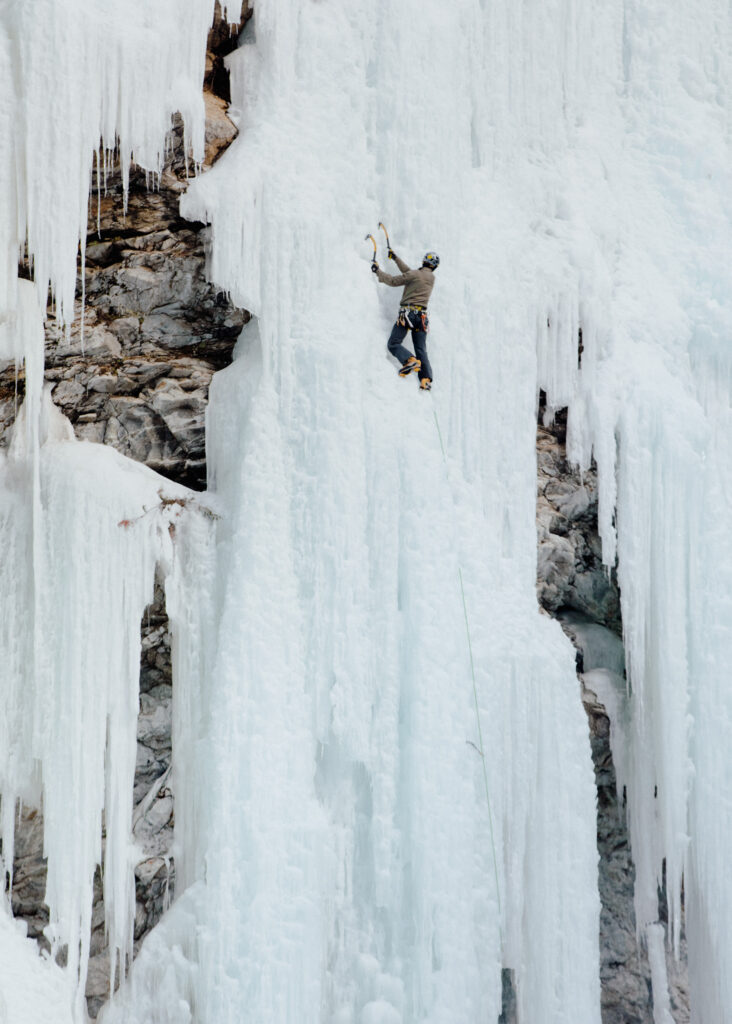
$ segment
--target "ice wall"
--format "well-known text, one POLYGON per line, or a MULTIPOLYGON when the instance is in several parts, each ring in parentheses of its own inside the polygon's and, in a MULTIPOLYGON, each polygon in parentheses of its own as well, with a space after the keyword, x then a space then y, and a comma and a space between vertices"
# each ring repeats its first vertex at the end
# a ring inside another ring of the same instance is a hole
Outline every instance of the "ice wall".
MULTIPOLYGON (((411 4, 343 13, 327 3, 298 12, 283 3, 260 3, 252 37, 232 59, 233 98, 243 135, 219 166, 190 189, 182 210, 213 222, 212 276, 260 317, 259 338, 241 344, 263 369, 251 409, 278 398, 279 412, 263 430, 268 450, 289 452, 282 489, 293 491, 294 560, 310 540, 303 600, 313 604, 312 622, 345 621, 334 579, 374 578, 373 562, 393 544, 400 615, 410 621, 404 549, 416 536, 422 571, 438 578, 446 550, 505 594, 515 587, 528 599, 533 562, 529 394, 537 384, 546 391, 550 409, 570 405, 570 454, 584 466, 593 452, 600 469, 600 522, 607 564, 619 557, 629 681, 628 787, 639 937, 651 947, 657 1018, 668 1016, 656 891, 666 872, 672 944, 679 941, 681 874, 686 871, 695 1020, 714 1022, 730 1015, 726 891, 720 900, 721 862, 731 838, 720 823, 713 778, 726 778, 724 669, 730 648, 728 544, 716 523, 728 503, 729 337, 729 10, 714 0, 688 11, 645 0, 627 3, 411 4), (430 491, 429 416, 389 383, 381 344, 395 303, 387 296, 371 297, 350 248, 357 224, 371 225, 385 217, 397 247, 406 238, 411 258, 430 245, 444 256, 433 306, 434 404, 446 434, 451 496, 430 491), (394 447, 408 462, 381 505, 347 505, 369 460, 378 452, 380 478, 394 447), (333 510, 322 518, 331 473, 339 480, 333 510), (311 573, 322 543, 335 551, 320 573, 311 573), (467 511, 478 495, 485 536, 467 511), (449 534, 444 509, 469 549, 449 534), (417 465, 419 484, 412 493, 408 472, 417 465), (388 518, 377 534, 368 516, 388 518), (319 579, 328 580, 328 601, 320 598, 319 579)), ((324 748, 337 736, 341 761, 356 758, 340 735, 343 712, 333 674, 330 705, 319 696, 317 660, 305 678, 316 682, 316 709, 330 718, 324 748)), ((424 996, 433 978, 408 971, 406 1019, 440 1019, 439 996, 424 996)), ((535 1021, 556 1009, 523 978, 522 1013, 535 1021)), ((421 646, 407 661, 421 666, 431 586, 424 578, 419 588, 421 646)), ((480 622, 503 621, 488 595, 479 596, 480 622)), ((213 415, 211 448, 214 465, 234 427, 217 434, 213 415)), ((488 777, 510 778, 519 765, 499 758, 488 777)), ((490 699, 512 699, 513 690, 499 674, 490 699)), ((406 776, 407 803, 419 802, 418 773, 406 776)), ((396 814, 398 841, 410 849, 403 819, 396 814)), ((506 963, 515 963, 509 914, 506 963)), ((514 643, 530 658, 531 645, 517 631, 514 643)), ((447 604, 447 569, 439 593, 447 604)), ((527 976, 538 965, 524 954, 527 976)))
POLYGON ((649 954, 658 966, 657 889, 666 880, 669 909, 669 940, 678 948, 683 884, 694 1020, 705 1024, 726 1019, 731 1013, 729 914, 732 895, 722 867, 732 836, 719 802, 729 769, 725 735, 730 697, 724 669, 732 652, 730 543, 720 524, 728 514, 732 460, 729 437, 731 308, 727 273, 731 216, 729 163, 731 23, 725 5, 711 3, 693 13, 649 3, 626 5, 622 39, 625 149, 608 164, 607 178, 617 182, 608 207, 617 223, 609 339, 589 352, 571 405, 569 446, 582 462, 593 443, 603 485, 600 511, 606 559, 611 564, 617 548, 629 685, 629 820, 636 875, 635 905, 639 936, 647 930, 649 954))
POLYGON ((210 752, 200 778, 203 828, 179 851, 184 863, 205 860, 206 893, 195 933, 189 923, 201 892, 186 894, 165 925, 171 956, 162 956, 160 936, 141 953, 127 996, 103 1020, 164 1020, 172 984, 195 1020, 206 1021, 361 1022, 496 1020, 501 1012, 501 965, 515 969, 522 1021, 599 1021, 598 940, 594 792, 586 722, 579 704, 572 652, 557 626, 538 615, 534 591, 536 296, 506 258, 506 247, 518 266, 521 239, 511 235, 514 209, 499 214, 505 247, 496 246, 490 169, 481 155, 490 25, 478 4, 406 4, 398 10, 262 2, 231 65, 233 104, 241 138, 183 200, 185 215, 212 221, 211 276, 258 317, 241 336, 236 363, 213 381, 208 429, 211 483, 227 511, 217 527, 216 646, 210 683, 210 752), (383 349, 398 295, 376 292, 361 237, 383 215, 397 247, 412 262, 430 245, 441 252, 432 333, 437 385, 431 398, 397 376, 383 349), (475 665, 474 692, 465 613, 475 665))
MULTIPOLYGON (((211 484, 222 504, 214 551, 195 525, 181 526, 171 613, 175 624, 176 838, 182 897, 140 956, 130 985, 105 1020, 144 1021, 262 1021, 377 1024, 498 1018, 501 965, 515 969, 520 1019, 545 1024, 599 1020, 593 787, 587 736, 568 644, 534 605, 534 405, 539 385, 553 408, 570 404, 569 448, 580 465, 598 459, 605 558, 619 558, 630 689, 627 770, 639 933, 651 944, 658 1018, 668 1014, 655 893, 665 860, 673 931, 679 921, 683 870, 696 1021, 717 1024, 732 1011, 726 854, 732 838, 718 802, 730 770, 726 753, 732 554, 722 514, 730 502, 729 226, 729 12, 722 0, 705 0, 689 11, 655 1, 405 1, 392 6, 263 0, 231 63, 233 106, 242 134, 224 158, 188 190, 182 212, 212 222, 211 277, 258 317, 239 342, 238 361, 215 381, 209 426, 211 484), (435 389, 429 397, 397 378, 383 348, 397 296, 375 286, 360 237, 385 218, 397 251, 413 262, 430 246, 442 255, 431 319, 435 389)), ((9 688, 4 789, 37 799, 39 755, 47 761, 49 829, 64 808, 81 822, 76 861, 59 828, 50 847, 57 940, 85 943, 85 892, 99 852, 101 722, 122 699, 107 801, 119 826, 111 845, 115 946, 128 943, 128 766, 135 641, 131 625, 164 530, 118 528, 134 493, 139 508, 154 499, 144 474, 120 500, 125 465, 73 442, 42 442, 38 321, 24 317, 14 274, 18 246, 27 235, 42 306, 51 281, 62 317, 72 310, 77 240, 85 231, 89 168, 100 138, 155 170, 171 110, 200 115, 199 85, 210 4, 111 6, 40 2, 0 6, 2 292, 3 352, 26 355, 32 380, 25 451, 4 463, 3 511, 10 534, 7 654, 20 682, 9 688), (126 678, 92 693, 93 764, 77 764, 85 722, 76 716, 72 759, 52 726, 99 660, 77 613, 87 611, 81 582, 107 563, 123 629, 98 622, 126 678), (41 607, 60 658, 48 665, 39 630, 41 607), (71 808, 62 781, 72 769, 84 783, 71 808), (82 552, 70 566, 65 538, 82 552)), ((4 797, 4 851, 12 823, 4 797)))
POLYGON ((89 947, 94 872, 102 862, 106 926, 112 961, 110 981, 132 954, 135 850, 131 838, 132 790, 136 749, 141 615, 151 595, 156 563, 174 569, 172 529, 184 506, 160 500, 185 501, 185 491, 99 446, 75 444, 71 427, 43 393, 43 318, 50 286, 56 317, 68 323, 73 315, 79 245, 85 246, 92 162, 109 163, 116 146, 125 177, 132 157, 154 175, 160 169, 172 112, 183 113, 190 158, 200 160, 203 147, 203 103, 201 92, 206 36, 214 5, 210 2, 126 4, 30 1, 0 4, 0 357, 24 364, 24 397, 8 452, 0 454, 0 519, 2 526, 0 661, 3 667, 0 700, 0 777, 3 876, 12 877, 14 824, 18 801, 43 808, 51 953, 65 952, 66 972, 38 959, 17 928, 2 916, 3 971, 0 980, 0 1017, 7 1022, 86 1020, 84 992, 89 947), (18 280, 18 260, 26 254, 35 281, 18 280))

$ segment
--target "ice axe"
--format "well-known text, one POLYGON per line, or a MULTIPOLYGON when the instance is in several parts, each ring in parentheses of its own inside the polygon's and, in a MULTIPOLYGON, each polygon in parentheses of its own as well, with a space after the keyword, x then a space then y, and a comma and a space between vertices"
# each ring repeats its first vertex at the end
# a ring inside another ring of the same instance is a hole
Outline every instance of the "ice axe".
MULTIPOLYGON (((378 227, 384 232, 386 239, 388 252, 391 254, 392 250, 390 243, 388 232, 384 224, 380 220, 378 227)), ((388 258, 392 258, 390 254, 388 258)))
POLYGON ((375 263, 377 259, 377 244, 375 239, 373 235, 369 233, 365 237, 365 241, 370 239, 373 245, 374 249, 374 254, 373 259, 375 263))

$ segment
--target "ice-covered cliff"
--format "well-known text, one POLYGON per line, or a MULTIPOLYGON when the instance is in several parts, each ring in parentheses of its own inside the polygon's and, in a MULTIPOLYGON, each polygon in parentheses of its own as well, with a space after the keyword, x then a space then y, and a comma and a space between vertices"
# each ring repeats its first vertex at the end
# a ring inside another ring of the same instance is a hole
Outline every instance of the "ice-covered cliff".
POLYGON ((2 470, 4 722, 0 742, 4 866, 10 870, 16 800, 43 805, 52 947, 68 949, 66 970, 43 962, 4 924, 15 962, 40 1020, 82 1018, 95 866, 104 859, 106 927, 123 968, 132 944, 132 785, 141 618, 157 569, 165 575, 173 639, 176 904, 150 936, 105 1021, 451 1022, 498 1019, 510 968, 521 1022, 600 1021, 595 803, 588 735, 569 642, 535 604, 535 414, 539 388, 551 409, 569 406, 568 453, 584 469, 596 458, 604 560, 618 567, 629 679, 615 694, 614 753, 627 788, 639 941, 649 946, 657 1024, 670 1019, 657 886, 667 882, 670 943, 678 945, 683 877, 694 1021, 721 1024, 732 1007, 725 857, 732 839, 718 803, 728 772, 724 727, 732 700, 723 674, 731 643, 732 550, 723 524, 730 497, 729 116, 730 14, 721 0, 706 0, 691 14, 651 0, 610 3, 405 0, 398 6, 262 0, 228 63, 237 140, 216 164, 193 179, 180 203, 183 216, 211 223, 209 276, 254 317, 241 333, 234 363, 213 378, 206 434, 210 493, 201 500, 98 445, 77 442, 42 393, 42 313, 49 281, 60 321, 72 318, 78 238, 84 239, 91 168, 132 157, 156 178, 172 112, 182 112, 193 165, 203 159, 202 63, 212 3, 111 6, 81 1, 0 7, 2 105, 2 354, 26 361, 26 401, 2 470), (383 217, 402 256, 413 261, 429 246, 441 254, 429 341, 436 382, 431 396, 398 379, 382 345, 394 313, 394 294, 377 291, 360 238, 383 217), (25 240, 36 283, 16 282, 16 256, 25 240))

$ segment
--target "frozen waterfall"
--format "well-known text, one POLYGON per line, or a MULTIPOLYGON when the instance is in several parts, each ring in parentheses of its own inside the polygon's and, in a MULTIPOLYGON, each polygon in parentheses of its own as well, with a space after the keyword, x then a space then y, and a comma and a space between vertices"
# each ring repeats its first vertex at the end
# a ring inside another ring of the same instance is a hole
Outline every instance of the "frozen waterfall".
POLYGON ((613 690, 615 740, 627 789, 639 941, 650 949, 656 1024, 670 1020, 658 887, 667 884, 670 947, 677 949, 684 906, 695 1024, 732 1020, 732 884, 727 883, 732 822, 725 813, 732 692, 726 670, 732 651, 732 358, 730 137, 732 16, 725 0, 700 0, 693 10, 655 0, 402 0, 398 3, 260 0, 228 63, 237 139, 211 170, 201 173, 204 110, 200 90, 212 0, 129 1, 123 9, 95 0, 0 2, 0 355, 25 362, 26 398, 8 453, 0 455, 0 519, 3 527, 0 726, 3 866, 10 873, 17 802, 43 808, 52 952, 68 948, 66 968, 38 956, 7 913, 1 920, 0 1019, 81 1023, 94 873, 103 860, 106 922, 118 971, 131 957, 136 853, 131 828, 141 618, 157 571, 164 575, 173 637, 176 898, 100 1019, 106 1024, 457 1024, 499 1020, 503 969, 511 969, 521 1024, 600 1024, 595 792, 588 731, 569 640, 536 606, 536 419, 540 388, 550 411, 569 406, 568 453, 581 468, 598 463, 604 561, 618 566, 625 637, 627 692, 613 690), (184 117, 191 178, 180 213, 210 225, 210 278, 252 314, 229 367, 215 375, 207 418, 208 493, 199 500, 104 446, 78 442, 43 388, 41 318, 50 283, 59 320, 73 317, 78 240, 84 248, 91 169, 134 159, 156 180, 173 111, 184 117), (398 294, 376 286, 363 236, 384 218, 398 253, 412 263, 429 247, 441 253, 428 336, 436 383, 431 395, 398 378, 384 348, 398 294), (36 283, 16 280, 17 256, 26 243, 36 283))

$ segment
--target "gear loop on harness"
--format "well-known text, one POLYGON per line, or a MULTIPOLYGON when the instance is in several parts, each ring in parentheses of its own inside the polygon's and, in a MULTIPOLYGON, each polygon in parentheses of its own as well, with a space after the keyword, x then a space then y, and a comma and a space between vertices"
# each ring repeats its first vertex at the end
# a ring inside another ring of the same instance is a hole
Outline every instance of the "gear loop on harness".
POLYGON ((397 322, 399 326, 404 327, 410 330, 421 330, 428 334, 429 330, 429 320, 425 306, 413 305, 408 306, 400 306, 397 322), (416 322, 412 321, 416 315, 416 322))

